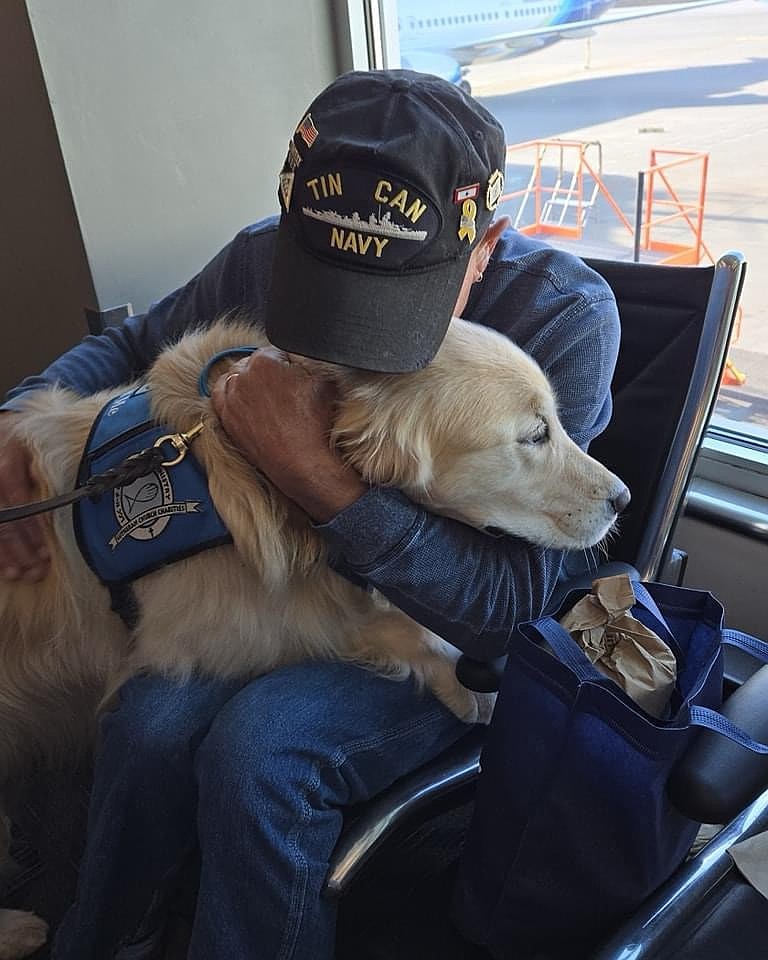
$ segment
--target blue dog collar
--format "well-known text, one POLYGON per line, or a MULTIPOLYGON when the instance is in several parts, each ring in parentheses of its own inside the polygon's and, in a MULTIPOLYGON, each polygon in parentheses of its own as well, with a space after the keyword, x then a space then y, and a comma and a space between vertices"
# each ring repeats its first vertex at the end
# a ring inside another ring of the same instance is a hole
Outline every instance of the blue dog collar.
POLYGON ((235 347, 220 351, 210 358, 204 366, 200 374, 198 385, 200 395, 204 397, 210 397, 211 395, 208 383, 209 374, 211 369, 215 363, 224 358, 230 356, 249 356, 260 348, 254 346, 245 346, 241 347, 235 347))

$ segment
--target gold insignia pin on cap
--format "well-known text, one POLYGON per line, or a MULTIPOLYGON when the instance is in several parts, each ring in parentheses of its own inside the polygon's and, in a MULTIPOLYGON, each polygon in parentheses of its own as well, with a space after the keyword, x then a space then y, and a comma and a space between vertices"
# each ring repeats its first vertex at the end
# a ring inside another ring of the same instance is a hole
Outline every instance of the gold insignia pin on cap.
POLYGON ((503 192, 504 179, 500 170, 496 169, 491 175, 488 181, 486 192, 486 208, 491 211, 495 210, 499 203, 503 192))
POLYGON ((280 184, 280 190, 286 211, 290 210, 291 201, 295 176, 293 172, 281 172, 279 176, 280 184))
POLYGON ((287 164, 294 170, 301 164, 301 156, 293 140, 289 141, 287 160, 287 164))

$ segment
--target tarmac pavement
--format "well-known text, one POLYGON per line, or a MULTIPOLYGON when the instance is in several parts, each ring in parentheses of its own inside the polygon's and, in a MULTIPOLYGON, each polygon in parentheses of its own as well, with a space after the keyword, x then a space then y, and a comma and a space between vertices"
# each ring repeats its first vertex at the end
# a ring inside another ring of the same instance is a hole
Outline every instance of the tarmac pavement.
MULTIPOLYGON (((719 412, 742 422, 768 423, 768 4, 762 0, 737 0, 731 3, 599 28, 590 39, 563 40, 541 51, 503 62, 473 66, 468 75, 474 94, 503 122, 509 145, 543 137, 598 142, 602 153, 602 178, 624 215, 634 224, 638 171, 649 168, 651 148, 705 153, 708 157, 703 242, 714 257, 732 248, 744 252, 748 261, 739 337, 729 356, 739 371, 746 374, 746 384, 728 389, 719 412), (726 402, 733 393, 740 402, 726 402)), ((584 254, 632 258, 634 238, 600 194, 585 225, 582 241, 561 243, 584 254)), ((697 203, 700 163, 668 174, 684 203, 697 203)), ((531 152, 507 169, 507 189, 523 188, 530 173, 531 152)), ((694 234, 680 222, 657 230, 658 238, 688 244, 694 234)), ((504 211, 514 216, 518 204, 509 204, 504 211)), ((586 155, 597 164, 597 146, 586 155)), ((649 252, 640 258, 658 260, 661 255, 649 252)), ((554 151, 552 176, 559 161, 554 151)), ((544 237, 556 245, 558 238, 544 237)))

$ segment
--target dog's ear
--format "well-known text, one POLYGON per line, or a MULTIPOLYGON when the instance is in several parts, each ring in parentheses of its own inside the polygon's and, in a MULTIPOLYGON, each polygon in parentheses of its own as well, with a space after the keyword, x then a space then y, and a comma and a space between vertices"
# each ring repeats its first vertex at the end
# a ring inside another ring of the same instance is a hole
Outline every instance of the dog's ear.
POLYGON ((420 410, 391 402, 393 398, 382 395, 377 391, 367 391, 359 387, 342 396, 331 439, 346 460, 370 483, 394 486, 412 492, 428 490, 433 470, 433 445, 426 425, 427 419, 420 416, 420 410))

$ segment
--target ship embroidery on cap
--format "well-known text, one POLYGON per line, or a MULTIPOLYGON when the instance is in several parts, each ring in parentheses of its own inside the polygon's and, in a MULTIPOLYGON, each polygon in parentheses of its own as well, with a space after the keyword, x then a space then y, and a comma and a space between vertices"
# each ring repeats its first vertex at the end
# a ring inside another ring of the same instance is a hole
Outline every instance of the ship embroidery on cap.
POLYGON ((376 174, 351 168, 347 169, 328 170, 297 182, 296 190, 301 184, 301 200, 296 199, 296 211, 301 211, 311 238, 322 247, 369 260, 384 260, 391 266, 404 264, 418 249, 418 245, 429 241, 439 230, 439 220, 434 208, 412 187, 376 174), (327 225, 327 231, 316 232, 315 225, 327 225))
POLYGON ((302 211, 305 215, 321 221, 343 227, 351 228, 360 232, 406 240, 421 241, 425 240, 428 234, 426 230, 417 230, 401 226, 392 220, 390 211, 378 216, 372 212, 366 221, 356 211, 348 215, 343 214, 330 210, 317 210, 303 206, 302 211))

